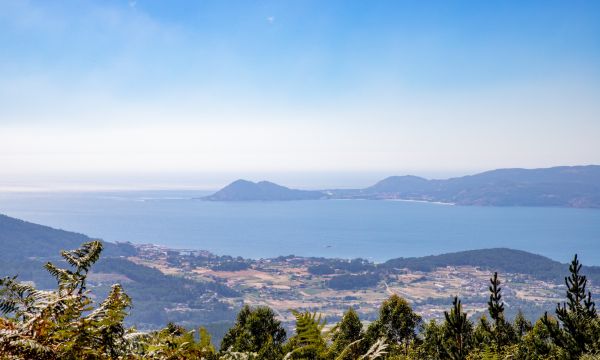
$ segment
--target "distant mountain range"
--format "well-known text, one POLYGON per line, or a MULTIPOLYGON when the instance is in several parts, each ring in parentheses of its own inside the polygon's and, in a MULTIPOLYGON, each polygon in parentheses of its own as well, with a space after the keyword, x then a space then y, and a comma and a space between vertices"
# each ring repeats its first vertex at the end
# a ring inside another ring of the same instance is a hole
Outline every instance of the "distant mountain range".
POLYGON ((214 194, 202 199, 214 201, 272 201, 295 200, 337 199, 407 200, 450 203, 460 205, 501 206, 550 206, 588 208, 600 208, 600 166, 595 165, 587 166, 569 166, 535 169, 499 169, 468 176, 439 180, 431 180, 415 176, 392 176, 382 180, 372 186, 362 189, 337 189, 314 191, 291 189, 266 181, 255 183, 244 180, 237 180, 214 194))

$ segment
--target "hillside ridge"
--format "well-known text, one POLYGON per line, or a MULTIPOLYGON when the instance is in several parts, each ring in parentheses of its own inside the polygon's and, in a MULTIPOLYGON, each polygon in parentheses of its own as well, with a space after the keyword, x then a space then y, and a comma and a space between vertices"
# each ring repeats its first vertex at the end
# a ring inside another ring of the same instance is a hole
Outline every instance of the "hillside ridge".
POLYGON ((600 208, 600 165, 585 165, 583 166, 563 166, 531 169, 515 168, 497 169, 466 176, 443 179, 428 179, 412 175, 392 176, 385 178, 370 186, 360 189, 330 189, 314 191, 292 189, 267 181, 255 183, 245 180, 237 180, 211 195, 202 199, 214 201, 274 201, 297 200, 336 199, 401 200, 407 200, 481 206, 540 206, 586 208, 600 208))

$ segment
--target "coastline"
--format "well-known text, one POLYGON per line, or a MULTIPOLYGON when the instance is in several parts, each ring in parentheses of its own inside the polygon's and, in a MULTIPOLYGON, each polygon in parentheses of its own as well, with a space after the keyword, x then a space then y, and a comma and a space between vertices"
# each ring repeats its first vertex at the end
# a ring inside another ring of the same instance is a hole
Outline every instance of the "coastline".
POLYGON ((405 202, 418 203, 424 203, 440 205, 455 206, 456 206, 456 203, 447 202, 433 201, 424 200, 404 199, 380 199, 378 200, 389 201, 405 202))

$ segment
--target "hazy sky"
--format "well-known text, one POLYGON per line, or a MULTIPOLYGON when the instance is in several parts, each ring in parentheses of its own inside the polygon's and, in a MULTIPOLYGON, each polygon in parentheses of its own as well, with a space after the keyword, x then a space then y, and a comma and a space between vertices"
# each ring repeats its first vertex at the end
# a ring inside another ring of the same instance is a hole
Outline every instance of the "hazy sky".
POLYGON ((16 184, 22 179, 149 174, 211 173, 298 173, 343 172, 448 174, 504 167, 524 167, 600 163, 600 1, 321 1, 292 0, 256 1, 160 1, 36 1, 0 0, 0 177, 16 184))

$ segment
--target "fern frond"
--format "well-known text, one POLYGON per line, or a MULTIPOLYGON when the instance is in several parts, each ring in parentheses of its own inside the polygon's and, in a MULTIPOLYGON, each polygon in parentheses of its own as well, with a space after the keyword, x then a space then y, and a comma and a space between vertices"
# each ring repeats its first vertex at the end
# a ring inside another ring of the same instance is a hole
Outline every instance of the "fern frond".
POLYGON ((72 266, 87 272, 91 266, 98 260, 103 249, 103 244, 99 241, 85 242, 79 249, 68 251, 62 251, 61 256, 72 266))
POLYGON ((101 305, 85 318, 92 321, 101 322, 108 319, 117 321, 118 322, 122 321, 126 315, 125 309, 131 305, 131 300, 127 294, 125 294, 120 284, 113 285, 109 294, 105 300, 100 304, 101 305))
POLYGON ((359 359, 360 360, 374 360, 383 357, 388 352, 384 351, 387 349, 388 345, 385 338, 381 338, 375 342, 369 349, 366 354, 362 355, 359 359))
POLYGON ((359 344, 363 339, 359 339, 355 341, 348 344, 336 358, 335 360, 341 360, 345 359, 355 346, 359 344))
POLYGON ((48 347, 43 345, 32 339, 22 338, 18 339, 10 342, 10 346, 14 352, 24 354, 31 355, 35 355, 39 356, 51 354, 52 353, 52 349, 48 347))

